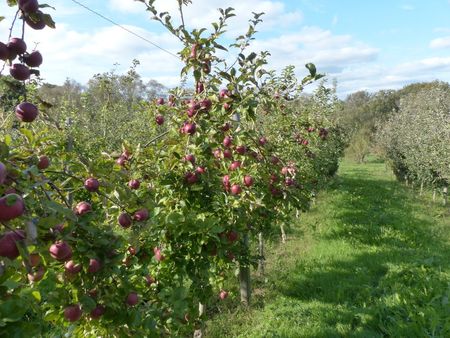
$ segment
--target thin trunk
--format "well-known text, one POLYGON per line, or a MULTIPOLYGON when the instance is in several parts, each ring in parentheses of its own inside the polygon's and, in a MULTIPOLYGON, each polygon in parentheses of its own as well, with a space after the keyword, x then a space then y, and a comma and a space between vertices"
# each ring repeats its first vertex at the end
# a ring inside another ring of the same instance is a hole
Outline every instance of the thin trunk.
MULTIPOLYGON (((199 317, 200 319, 205 315, 206 311, 206 305, 201 303, 199 303, 199 317)), ((196 338, 202 338, 203 334, 203 323, 201 328, 195 330, 194 333, 193 337, 196 338)))
POLYGON ((419 195, 422 196, 423 193, 424 183, 422 180, 420 187, 420 191, 419 195))
POLYGON ((258 239, 259 241, 258 245, 259 257, 260 255, 258 262, 258 272, 260 276, 264 276, 265 266, 264 247, 264 241, 263 234, 261 231, 258 235, 258 239))
MULTIPOLYGON (((241 303, 246 306, 250 306, 251 291, 250 268, 247 263, 246 267, 241 265, 239 268, 239 277, 240 287, 241 303)), ((249 241, 248 234, 244 234, 244 248, 247 254, 248 254, 249 245, 249 241)))
POLYGON ((436 189, 434 189, 433 192, 433 202, 437 201, 436 200, 436 189))
POLYGON ((443 188, 443 204, 445 207, 448 203, 448 188, 447 186, 443 188))
POLYGON ((285 244, 287 239, 286 233, 285 232, 284 225, 282 224, 280 224, 281 235, 282 243, 285 244))
POLYGON ((408 186, 409 184, 408 177, 406 176, 404 177, 405 181, 405 185, 408 186))

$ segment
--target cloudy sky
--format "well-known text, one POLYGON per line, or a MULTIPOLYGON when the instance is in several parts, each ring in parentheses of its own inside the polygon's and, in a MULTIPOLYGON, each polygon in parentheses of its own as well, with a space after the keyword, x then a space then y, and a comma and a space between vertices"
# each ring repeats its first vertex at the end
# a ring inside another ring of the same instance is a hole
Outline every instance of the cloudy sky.
MULTIPOLYGON (((251 48, 255 50, 267 50, 271 52, 270 66, 276 70, 292 64, 296 66, 299 76, 305 75, 304 64, 311 62, 315 63, 320 72, 326 73, 329 79, 337 79, 339 96, 359 90, 375 91, 380 89, 397 88, 409 83, 436 79, 450 81, 450 0, 292 0, 194 0, 186 12, 187 25, 191 28, 202 26, 209 27, 218 15, 217 7, 235 7, 237 16, 230 21, 228 39, 245 32, 251 12, 265 12, 264 21, 251 48)), ((141 62, 138 70, 144 79, 154 79, 168 86, 179 84, 180 63, 176 58, 88 11, 72 0, 46 0, 57 11, 47 10, 54 18, 57 24, 57 30, 46 29, 38 32, 26 31, 27 41, 37 44, 44 57, 44 64, 41 69, 44 80, 60 85, 68 77, 84 83, 95 74, 115 69, 119 72, 125 72, 135 57, 141 62)), ((76 0, 156 44, 176 54, 182 47, 179 42, 163 30, 157 22, 151 20, 142 3, 131 0, 76 0)), ((0 23, 1 40, 7 40, 9 26, 14 10, 7 7, 4 0, 0 0, 0 14, 8 18, 0 23)), ((172 12, 176 16, 176 0, 157 0, 156 4, 162 10, 172 12)), ((21 34, 16 30, 15 35, 21 34)))

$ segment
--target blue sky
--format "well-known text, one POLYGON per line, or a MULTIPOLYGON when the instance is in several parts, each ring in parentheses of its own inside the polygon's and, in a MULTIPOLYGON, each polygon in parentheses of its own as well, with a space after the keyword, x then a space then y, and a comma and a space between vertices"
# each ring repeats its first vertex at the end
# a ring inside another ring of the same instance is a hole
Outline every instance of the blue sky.
MULTIPOLYGON (((265 20, 251 48, 255 50, 269 50, 272 54, 269 65, 277 70, 291 64, 296 66, 299 76, 304 75, 304 63, 312 62, 331 79, 337 79, 339 96, 359 90, 375 91, 380 89, 399 88, 415 81, 450 80, 450 0, 371 0, 200 0, 193 0, 193 4, 186 11, 188 26, 206 25, 217 16, 217 7, 235 7, 238 17, 231 20, 228 38, 243 32, 252 11, 266 11, 265 20)), ((96 73, 108 71, 114 67, 118 73, 127 70, 133 58, 139 59, 142 65, 137 69, 144 79, 155 79, 169 86, 178 84, 180 63, 174 58, 92 14, 70 0, 49 0, 45 1, 56 8, 55 12, 50 10, 57 24, 55 32, 49 29, 39 32, 27 32, 27 40, 38 43, 38 49, 44 54, 43 77, 49 82, 60 84, 68 77, 84 83, 96 73)), ((176 54, 181 45, 150 18, 143 5, 133 0, 77 0, 84 4, 176 54)), ((157 0, 157 6, 172 12, 176 7, 176 0, 157 0)), ((0 41, 8 37, 8 19, 0 23, 2 34, 0 41)), ((1 0, 0 13, 10 17, 13 12, 1 0)))

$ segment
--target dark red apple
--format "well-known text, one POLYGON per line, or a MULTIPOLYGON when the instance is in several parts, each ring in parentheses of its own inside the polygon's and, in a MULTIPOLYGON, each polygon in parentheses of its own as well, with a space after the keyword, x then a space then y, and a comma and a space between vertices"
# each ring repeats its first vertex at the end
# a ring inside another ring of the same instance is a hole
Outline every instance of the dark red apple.
POLYGON ((224 141, 223 139, 223 143, 224 147, 228 147, 227 148, 231 146, 232 144, 232 138, 229 136, 225 136, 224 141))
POLYGON ((20 38, 14 37, 10 39, 7 45, 8 49, 16 54, 20 55, 25 53, 27 48, 27 46, 24 40, 20 38))
POLYGON ((228 111, 229 110, 232 108, 231 104, 227 102, 226 101, 223 105, 223 108, 228 111))
POLYGON ((285 185, 288 186, 293 186, 295 182, 294 179, 293 179, 290 177, 286 177, 285 180, 285 185))
POLYGON ((187 155, 186 155, 184 159, 186 160, 184 161, 191 162, 193 166, 195 163, 195 156, 193 154, 189 154, 187 155))
POLYGON ((16 259, 20 254, 16 242, 20 241, 25 239, 25 232, 21 230, 14 231, 10 231, 5 233, 0 239, 0 257, 6 257, 12 260, 16 259))
POLYGON ((282 175, 287 175, 289 172, 289 168, 287 167, 283 167, 281 170, 282 175))
POLYGON ((18 3, 19 7, 23 12, 28 13, 32 13, 36 12, 39 8, 39 5, 37 0, 19 0, 18 3))
POLYGON ((141 222, 142 221, 146 221, 149 217, 149 213, 147 209, 145 208, 139 210, 134 213, 134 217, 133 217, 135 221, 141 222))
POLYGON ((51 245, 49 249, 50 255, 55 259, 59 261, 65 261, 69 260, 72 256, 72 250, 70 246, 70 245, 63 241, 57 241, 57 242, 51 245))
POLYGON ((0 163, 0 185, 4 183, 7 177, 7 169, 5 165, 1 162, 0 163))
POLYGON ((222 182, 225 187, 229 187, 230 185, 230 177, 229 175, 225 175, 222 180, 222 182))
POLYGON ((165 101, 164 98, 158 98, 157 100, 157 104, 160 105, 164 105, 165 101))
POLYGON ((271 163, 275 165, 277 165, 280 161, 278 157, 276 156, 271 156, 271 163))
POLYGON ((92 208, 90 203, 83 201, 84 202, 79 202, 75 208, 75 214, 81 216, 86 214, 92 211, 92 208))
POLYGON ((39 158, 38 164, 37 165, 38 169, 43 170, 47 169, 50 165, 50 161, 48 157, 45 155, 41 155, 39 158))
POLYGON ((128 213, 124 212, 119 215, 118 220, 119 224, 124 228, 129 228, 132 224, 132 219, 130 215, 128 213))
POLYGON ((147 275, 145 277, 147 285, 150 285, 156 282, 155 278, 151 277, 153 276, 147 275))
POLYGON ((199 44, 195 43, 191 46, 190 58, 196 59, 197 57, 197 53, 198 45, 199 44))
POLYGON ((118 165, 123 166, 126 164, 127 159, 122 155, 116 160, 116 162, 118 165))
POLYGON ((244 185, 248 187, 252 186, 254 182, 252 177, 248 175, 245 175, 243 179, 244 185))
POLYGON ((82 266, 81 264, 77 264, 72 260, 70 260, 66 262, 64 266, 65 268, 66 273, 73 275, 77 274, 78 273, 82 270, 82 266))
POLYGON ((206 172, 206 168, 201 166, 198 166, 196 169, 196 173, 201 174, 207 173, 206 172))
POLYGON ((127 297, 126 300, 126 304, 130 306, 136 306, 134 305, 138 304, 139 300, 138 294, 135 292, 130 292, 127 297))
POLYGON ((30 282, 36 282, 41 281, 45 273, 45 269, 43 266, 39 266, 35 271, 31 271, 33 272, 27 274, 27 277, 30 282))
POLYGON ((81 317, 82 316, 82 312, 81 308, 79 304, 75 304, 77 305, 72 305, 65 308, 64 312, 64 316, 67 321, 72 322, 78 321, 81 317))
POLYGON ((266 137, 260 137, 259 142, 260 145, 263 146, 267 143, 267 141, 266 137))
POLYGON ((140 185, 140 181, 137 179, 133 179, 128 182, 128 184, 129 188, 135 190, 139 189, 140 185))
POLYGON ((198 177, 196 173, 191 172, 187 172, 185 175, 185 179, 188 184, 196 184, 194 183, 198 182, 198 177))
POLYGON ((25 18, 25 22, 32 28, 36 30, 40 30, 45 29, 46 25, 43 12, 39 10, 36 11, 36 12, 26 16, 25 18))
POLYGON ((231 127, 229 123, 225 123, 222 127, 222 131, 225 132, 229 130, 230 130, 231 127))
POLYGON ((186 123, 186 124, 183 128, 184 133, 191 135, 195 134, 196 130, 196 124, 194 123, 186 123))
POLYGON ((16 194, 12 193, 4 196, 5 197, 0 198, 0 221, 6 222, 21 216, 25 210, 25 205, 22 197, 16 194))
POLYGON ((215 149, 213 152, 213 154, 216 159, 220 159, 222 154, 221 150, 219 149, 215 149))
POLYGON ((229 149, 225 149, 223 152, 223 157, 228 159, 232 159, 232 151, 229 149))
POLYGON ((159 125, 163 125, 165 120, 163 116, 161 115, 157 115, 155 119, 156 123, 159 125))
POLYGON ((23 60, 28 66, 33 68, 35 67, 39 67, 43 62, 43 58, 40 52, 38 51, 33 51, 32 53, 25 55, 24 54, 23 60))
POLYGON ((9 59, 9 51, 7 45, 6 45, 2 42, 0 42, 0 60, 5 61, 9 59))
POLYGON ((207 111, 209 111, 211 109, 212 105, 212 101, 209 99, 205 99, 200 102, 200 104, 201 108, 207 111))
POLYGON ((39 112, 37 107, 34 105, 28 102, 23 102, 16 106, 15 113, 16 117, 23 122, 33 122, 36 118, 37 117, 39 112))
POLYGON ((29 255, 29 259, 28 262, 31 267, 35 267, 39 265, 41 262, 41 258, 39 254, 37 253, 33 253, 29 255))
POLYGON ((221 290, 219 294, 219 298, 222 300, 226 299, 228 296, 228 292, 223 290, 221 290))
POLYGON ((84 183, 84 187, 90 192, 95 192, 99 190, 100 183, 99 183, 98 179, 94 178, 95 177, 91 177, 87 179, 86 179, 84 183))
POLYGON ((246 147, 241 145, 242 146, 237 146, 236 148, 236 152, 241 155, 244 155, 246 152, 247 151, 246 147))
POLYGON ((302 144, 306 146, 309 144, 309 141, 305 139, 305 140, 302 141, 302 144))
POLYGON ((89 264, 87 270, 87 272, 92 274, 96 273, 100 270, 101 266, 100 262, 96 259, 90 259, 89 264))
POLYGON ((90 313, 90 317, 95 320, 99 319, 104 313, 105 313, 106 309, 105 307, 101 305, 97 305, 90 313))
POLYGON ((230 170, 236 170, 241 167, 241 162, 239 161, 236 161, 232 162, 230 166, 230 170))
POLYGON ((21 81, 23 81, 28 80, 31 74, 30 69, 26 66, 22 64, 16 63, 12 65, 9 70, 10 71, 10 75, 15 79, 21 81))
POLYGON ((228 98, 230 97, 230 93, 228 89, 224 89, 220 90, 219 94, 220 98, 228 98))
POLYGON ((196 85, 196 93, 199 94, 203 93, 204 91, 204 84, 202 82, 198 82, 196 85))
POLYGON ((238 240, 239 236, 239 234, 234 230, 232 230, 227 233, 227 238, 229 243, 232 243, 238 240))
POLYGON ((237 184, 233 184, 231 187, 231 194, 235 195, 239 195, 242 191, 242 188, 237 184))

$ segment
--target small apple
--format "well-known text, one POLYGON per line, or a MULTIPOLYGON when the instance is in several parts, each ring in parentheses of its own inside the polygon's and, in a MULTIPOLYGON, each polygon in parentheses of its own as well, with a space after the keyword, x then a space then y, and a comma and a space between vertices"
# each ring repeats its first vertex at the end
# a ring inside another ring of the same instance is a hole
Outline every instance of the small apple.
POLYGON ((195 59, 197 58, 197 50, 199 46, 197 43, 194 43, 191 47, 190 58, 195 59))
POLYGON ((215 149, 213 152, 213 154, 216 159, 220 159, 222 154, 221 150, 219 149, 215 149))
POLYGON ((165 256, 161 253, 161 249, 157 247, 155 247, 154 250, 154 256, 157 261, 160 262, 164 260, 165 260, 165 256))
POLYGON ((145 277, 147 285, 149 285, 149 286, 155 283, 156 281, 156 279, 149 275, 146 275, 145 277))
POLYGON ((90 258, 89 264, 87 270, 87 272, 92 274, 96 273, 100 270, 101 266, 100 262, 96 259, 92 258, 91 260, 90 258))
POLYGON ((196 169, 196 173, 198 174, 202 174, 206 173, 206 168, 202 166, 198 166, 196 169))
POLYGON ((21 230, 14 231, 10 231, 5 233, 0 239, 0 257, 6 257, 12 260, 16 259, 20 254, 16 242, 21 241, 25 239, 25 232, 21 230))
POLYGON ((68 260, 64 265, 66 273, 73 275, 74 275, 78 273, 82 270, 82 266, 81 264, 77 264, 72 260, 68 260))
POLYGON ((223 152, 223 157, 228 159, 232 159, 232 151, 229 149, 225 149, 223 152))
POLYGON ((138 294, 135 292, 130 292, 127 297, 126 300, 126 304, 130 306, 136 306, 134 305, 138 304, 139 300, 138 294))
POLYGON ((128 184, 129 188, 135 190, 139 189, 140 185, 140 181, 137 179, 133 179, 128 182, 128 184))
POLYGON ((223 108, 228 111, 229 110, 232 108, 231 104, 227 102, 223 103, 223 108))
POLYGON ((139 222, 146 221, 149 217, 149 213, 147 209, 145 208, 138 210, 134 213, 134 220, 139 222))
POLYGON ((126 164, 127 158, 126 160, 125 156, 121 155, 116 161, 116 165, 117 164, 120 166, 124 166, 126 164))
POLYGON ((237 184, 233 184, 231 187, 231 194, 235 195, 239 195, 242 191, 242 188, 237 184))
POLYGON ((221 290, 219 294, 219 298, 222 300, 226 299, 228 296, 228 292, 224 290, 221 290))
POLYGON ((15 113, 16 117, 23 122, 33 122, 36 118, 37 117, 39 112, 37 107, 34 105, 28 102, 23 102, 16 106, 15 113))
POLYGON ((246 153, 247 149, 245 146, 241 145, 242 146, 237 146, 236 149, 235 149, 238 154, 243 155, 246 153))
POLYGON ((258 141, 261 146, 263 146, 267 144, 267 138, 265 137, 260 137, 258 141))
POLYGON ((226 123, 221 127, 223 128, 221 128, 223 132, 229 131, 231 127, 232 126, 228 123, 226 123))
POLYGON ((254 182, 252 177, 248 175, 245 175, 243 179, 243 181, 244 185, 248 187, 252 186, 254 182))
POLYGON ((219 97, 223 99, 226 98, 228 98, 232 95, 230 95, 230 91, 227 89, 222 89, 221 91, 220 89, 219 96, 219 97))
POLYGON ((225 138, 223 140, 223 146, 227 148, 231 146, 232 144, 232 138, 229 136, 225 136, 225 138))
POLYGON ((164 105, 165 101, 164 98, 158 98, 156 102, 157 102, 158 105, 164 105))
POLYGON ((193 166, 195 163, 195 156, 193 154, 189 154, 187 155, 186 155, 184 159, 186 160, 184 161, 191 162, 193 166))
POLYGON ((14 37, 10 39, 7 45, 8 49, 16 54, 20 55, 25 53, 27 49, 27 46, 24 40, 20 38, 14 37))
POLYGON ((75 214, 81 216, 86 214, 92 211, 92 208, 90 203, 83 201, 84 202, 79 202, 75 208, 75 214))
POLYGON ((205 99, 200 102, 200 104, 201 108, 207 111, 209 111, 211 109, 212 105, 212 101, 209 99, 205 99))
POLYGON ((293 179, 290 177, 286 177, 285 180, 285 185, 288 186, 293 186, 295 183, 294 179, 293 179))
POLYGON ((225 175, 222 180, 223 185, 227 187, 231 186, 230 185, 230 177, 229 175, 225 175))
POLYGON ((194 123, 186 123, 183 128, 184 133, 191 135, 195 134, 196 130, 196 124, 194 123))
POLYGON ((236 170, 241 167, 241 162, 239 161, 236 161, 232 162, 230 166, 230 170, 234 170, 232 171, 236 170))
POLYGON ((90 192, 95 192, 99 190, 100 183, 99 183, 98 179, 94 178, 95 177, 91 177, 87 179, 86 179, 84 183, 84 187, 90 192))
POLYGON ((199 94, 203 93, 204 91, 204 84, 202 82, 198 82, 196 85, 196 93, 199 94))
POLYGON ((6 45, 2 42, 0 42, 0 60, 5 61, 9 59, 9 51, 7 45, 6 45))
POLYGON ((12 65, 9 70, 11 76, 15 79, 21 81, 23 81, 28 80, 31 74, 30 69, 26 66, 22 64, 18 63, 16 63, 12 65))
POLYGON ((29 255, 29 259, 28 262, 31 267, 37 267, 41 262, 41 258, 39 254, 37 253, 33 253, 29 255))
POLYGON ((39 67, 43 62, 43 58, 40 52, 38 51, 33 51, 32 53, 24 55, 23 60, 27 66, 32 67, 32 68, 39 67))
POLYGON ((234 230, 232 230, 227 233, 227 238, 229 243, 232 243, 238 240, 239 236, 239 234, 234 230))
POLYGON ((37 271, 32 271, 32 272, 27 274, 27 277, 30 282, 39 282, 43 277, 45 273, 45 268, 41 265, 35 270, 37 271))
POLYGON ((271 162, 273 165, 277 165, 280 161, 278 157, 276 156, 271 156, 271 162))
POLYGON ((69 260, 72 256, 72 249, 69 244, 63 241, 57 241, 57 242, 51 245, 49 249, 50 255, 55 259, 59 261, 65 261, 69 260))
POLYGON ((119 224, 124 228, 129 228, 132 224, 132 219, 130 215, 128 213, 124 212, 119 215, 118 220, 119 224))
POLYGON ((0 221, 6 222, 21 216, 25 210, 25 205, 22 197, 14 193, 12 193, 0 198, 0 221))
POLYGON ((104 306, 100 305, 96 304, 98 305, 90 312, 90 315, 91 319, 97 320, 98 319, 105 313, 106 309, 104 306))
POLYGON ((161 115, 157 115, 155 119, 156 123, 159 125, 163 125, 165 120, 164 118, 165 117, 161 115))
POLYGON ((50 161, 47 155, 41 155, 39 158, 38 163, 37 165, 38 169, 43 170, 47 169, 50 165, 50 161))
POLYGON ((81 317, 82 315, 82 311, 79 304, 75 304, 77 305, 72 305, 65 308, 64 312, 64 316, 67 321, 72 322, 78 321, 81 317))
POLYGON ((194 183, 198 182, 198 177, 196 173, 191 172, 187 172, 185 175, 185 179, 188 184, 196 184, 194 183))
POLYGON ((32 13, 36 12, 39 8, 39 5, 37 0, 18 0, 18 3, 19 7, 23 12, 28 13, 32 13))

